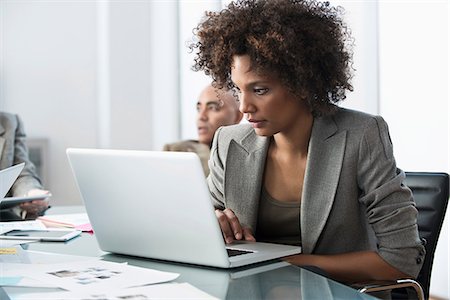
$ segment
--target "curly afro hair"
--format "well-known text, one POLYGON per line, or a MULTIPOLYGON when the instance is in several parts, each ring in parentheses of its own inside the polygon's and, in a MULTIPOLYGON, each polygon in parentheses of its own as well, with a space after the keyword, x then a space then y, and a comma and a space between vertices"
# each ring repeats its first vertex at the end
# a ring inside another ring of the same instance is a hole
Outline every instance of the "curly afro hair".
POLYGON ((194 30, 197 39, 190 45, 190 49, 197 52, 192 70, 198 71, 202 70, 213 79, 213 85, 218 88, 232 89, 234 85, 231 79, 231 67, 234 55, 248 55, 256 71, 279 79, 293 94, 306 101, 314 115, 321 115, 333 113, 336 103, 344 99, 346 90, 353 91, 350 81, 352 77, 352 50, 353 40, 347 27, 341 18, 342 8, 331 7, 328 2, 297 0, 239 0, 229 4, 226 9, 216 12, 207 12, 203 20, 194 30))

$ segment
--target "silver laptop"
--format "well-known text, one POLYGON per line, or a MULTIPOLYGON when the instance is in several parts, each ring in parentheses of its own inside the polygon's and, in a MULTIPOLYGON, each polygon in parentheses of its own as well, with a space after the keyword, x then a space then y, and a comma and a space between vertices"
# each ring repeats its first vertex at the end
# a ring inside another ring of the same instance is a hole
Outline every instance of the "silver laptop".
POLYGON ((0 201, 5 196, 20 174, 23 169, 25 165, 25 163, 22 163, 0 170, 0 201))
POLYGON ((146 151, 86 149, 73 149, 67 149, 68 158, 100 248, 105 251, 122 254, 224 268, 232 268, 300 253, 300 247, 276 244, 239 242, 226 247, 210 198, 209 192, 198 156, 194 153, 146 151), (231 250, 233 256, 227 255, 231 250))

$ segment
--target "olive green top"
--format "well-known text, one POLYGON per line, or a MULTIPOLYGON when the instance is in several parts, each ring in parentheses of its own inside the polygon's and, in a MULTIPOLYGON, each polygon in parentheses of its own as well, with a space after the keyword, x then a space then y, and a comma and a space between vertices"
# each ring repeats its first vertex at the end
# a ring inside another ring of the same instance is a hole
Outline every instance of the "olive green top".
POLYGON ((274 199, 266 190, 264 186, 262 189, 258 215, 258 220, 256 232, 256 239, 261 242, 267 242, 294 245, 300 245, 301 241, 300 228, 300 202, 285 202, 274 199))

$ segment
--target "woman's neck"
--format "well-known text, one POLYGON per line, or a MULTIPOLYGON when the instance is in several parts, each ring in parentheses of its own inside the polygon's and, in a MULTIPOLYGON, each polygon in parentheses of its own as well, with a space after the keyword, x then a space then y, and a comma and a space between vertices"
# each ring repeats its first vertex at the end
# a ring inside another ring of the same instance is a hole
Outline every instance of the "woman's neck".
POLYGON ((299 155, 306 156, 308 151, 309 142, 311 135, 312 128, 314 119, 311 113, 308 113, 298 118, 298 120, 288 131, 280 132, 274 135, 271 147, 276 148, 277 152, 289 153, 293 155, 299 155))

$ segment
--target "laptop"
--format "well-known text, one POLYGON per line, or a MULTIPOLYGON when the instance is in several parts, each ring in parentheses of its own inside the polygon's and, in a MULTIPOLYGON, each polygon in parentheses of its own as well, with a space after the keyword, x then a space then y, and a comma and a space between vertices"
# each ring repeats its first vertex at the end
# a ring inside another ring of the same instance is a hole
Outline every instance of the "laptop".
POLYGON ((216 218, 200 160, 195 153, 151 151, 90 149, 81 149, 69 148, 67 154, 75 179, 100 248, 105 251, 120 254, 222 268, 238 267, 300 253, 302 249, 297 246, 239 241, 232 245, 225 245, 220 227, 216 218))
POLYGON ((21 163, 10 167, 0 170, 0 198, 3 199, 4 197, 8 192, 22 171, 25 165, 25 163, 21 163))

